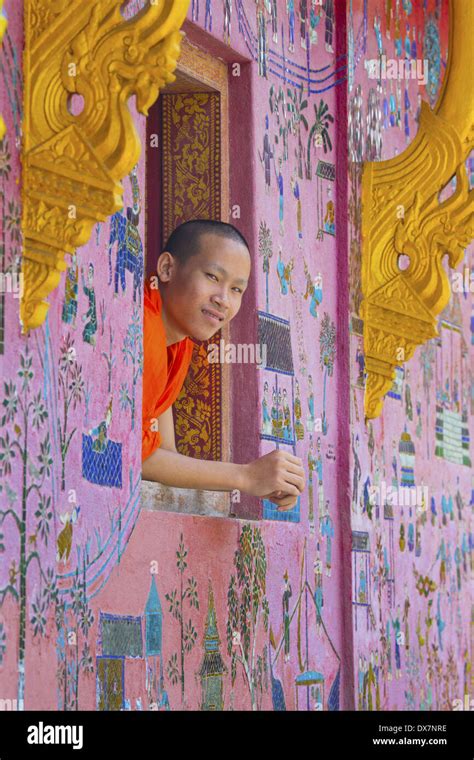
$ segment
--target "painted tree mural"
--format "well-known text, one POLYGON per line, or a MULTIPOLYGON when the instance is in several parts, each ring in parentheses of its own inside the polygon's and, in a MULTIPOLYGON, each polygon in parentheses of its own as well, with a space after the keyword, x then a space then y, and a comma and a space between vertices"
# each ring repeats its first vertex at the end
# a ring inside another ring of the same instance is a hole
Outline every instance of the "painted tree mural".
POLYGON ((261 255, 263 259, 263 269, 266 279, 266 311, 269 312, 269 281, 270 259, 273 255, 272 240, 271 230, 263 219, 259 224, 259 255, 261 255))
POLYGON ((275 135, 275 142, 278 146, 280 139, 282 144, 282 157, 283 161, 288 160, 288 135, 287 112, 287 105, 283 88, 280 86, 277 91, 274 85, 271 85, 269 93, 269 102, 270 112, 275 115, 278 131, 278 135, 275 135))
MULTIPOLYGON (((0 511, 0 528, 7 518, 11 519, 18 532, 20 545, 18 563, 13 558, 9 568, 9 580, 6 586, 0 590, 0 606, 9 593, 18 603, 19 612, 18 669, 18 690, 17 695, 18 709, 24 710, 25 682, 25 653, 28 594, 27 581, 28 569, 34 560, 38 565, 43 598, 49 598, 54 571, 44 572, 38 549, 39 541, 47 547, 52 517, 51 497, 44 494, 43 488, 50 477, 53 463, 49 432, 45 433, 39 444, 39 452, 33 457, 30 450, 30 436, 38 437, 43 429, 48 414, 39 392, 33 396, 32 389, 34 374, 32 366, 32 358, 27 346, 25 352, 20 355, 20 367, 17 372, 19 384, 10 380, 4 382, 3 414, 0 423, 2 429, 7 423, 12 426, 14 437, 7 431, 0 434, 0 476, 9 507, 0 511), (18 495, 9 485, 6 478, 12 475, 15 469, 20 469, 21 494, 17 508, 18 495), (36 519, 36 529, 32 532, 32 514, 36 519)), ((40 634, 46 612, 46 605, 34 601, 32 607, 32 623, 35 635, 40 634)))
POLYGON ((289 100, 288 106, 289 122, 289 129, 292 134, 297 137, 298 143, 295 153, 297 161, 298 177, 303 180, 303 168, 305 164, 303 143, 301 126, 304 126, 305 130, 308 131, 308 122, 303 112, 308 106, 308 100, 303 97, 303 87, 293 90, 288 88, 287 93, 289 100))
POLYGON ((58 666, 57 673, 58 688, 62 701, 62 709, 66 711, 79 710, 79 681, 80 673, 90 674, 94 672, 93 658, 88 640, 88 635, 94 621, 94 616, 88 603, 85 576, 86 567, 84 562, 81 577, 79 573, 79 568, 76 569, 70 594, 70 600, 55 598, 55 607, 56 613, 58 666))
POLYGON ((325 153, 332 151, 332 143, 329 132, 329 125, 334 122, 334 117, 329 111, 329 106, 321 99, 319 105, 313 104, 315 115, 315 120, 309 131, 307 149, 306 176, 307 180, 311 178, 311 150, 312 146, 322 146, 325 153))
POLYGON ((84 384, 81 365, 77 363, 76 352, 70 333, 68 333, 60 347, 59 366, 59 387, 58 391, 60 400, 62 400, 62 419, 60 412, 57 419, 61 458, 61 490, 65 491, 65 461, 72 439, 78 428, 74 427, 69 433, 68 429, 70 408, 74 410, 84 397, 84 384))
POLYGON ((327 312, 325 312, 322 321, 320 335, 320 367, 324 371, 323 402, 322 431, 325 436, 328 431, 328 424, 325 411, 326 405, 326 383, 328 375, 332 377, 336 350, 336 328, 334 323, 327 312))
POLYGON ((188 565, 186 559, 188 551, 185 547, 182 533, 181 532, 179 548, 176 553, 178 570, 180 575, 180 583, 179 590, 175 589, 170 593, 166 593, 165 597, 169 603, 169 610, 173 617, 180 623, 180 656, 178 665, 178 654, 174 652, 169 661, 167 667, 167 673, 173 685, 181 681, 181 693, 182 703, 184 703, 185 687, 185 655, 192 651, 197 639, 197 632, 191 618, 185 624, 184 617, 184 604, 187 599, 190 607, 199 610, 199 602, 197 588, 197 583, 194 577, 188 577, 185 588, 184 574, 188 565))
POLYGON ((122 408, 126 408, 130 405, 131 413, 131 429, 135 430, 136 392, 136 387, 138 379, 143 371, 143 353, 142 336, 141 315, 139 310, 136 307, 133 312, 132 319, 128 326, 122 349, 122 353, 126 365, 132 367, 132 374, 131 393, 127 384, 122 384, 121 391, 121 404, 122 408))
POLYGON ((228 593, 227 650, 231 658, 231 667, 232 687, 235 683, 238 663, 242 666, 250 695, 252 710, 259 710, 263 693, 267 688, 267 656, 265 647, 259 655, 257 651, 257 640, 262 622, 264 630, 268 633, 269 607, 266 592, 266 578, 267 564, 265 547, 260 529, 244 524, 239 538, 238 547, 234 556, 234 562, 236 573, 231 576, 228 593))
POLYGON ((108 352, 103 351, 101 355, 105 360, 107 366, 108 388, 108 394, 112 394, 112 374, 114 367, 116 364, 117 358, 114 354, 113 343, 113 336, 112 327, 110 324, 109 329, 109 348, 108 352))

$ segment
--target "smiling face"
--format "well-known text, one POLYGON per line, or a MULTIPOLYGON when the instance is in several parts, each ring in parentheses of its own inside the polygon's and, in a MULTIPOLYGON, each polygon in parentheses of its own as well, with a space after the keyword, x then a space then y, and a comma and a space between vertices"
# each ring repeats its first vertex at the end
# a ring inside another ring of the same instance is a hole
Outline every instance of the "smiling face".
POLYGON ((243 243, 211 233, 203 233, 199 239, 199 250, 182 263, 168 252, 162 253, 158 259, 157 270, 160 281, 160 293, 163 303, 163 320, 166 331, 168 345, 189 336, 199 340, 207 340, 228 323, 238 312, 250 276, 251 262, 249 251, 243 243))

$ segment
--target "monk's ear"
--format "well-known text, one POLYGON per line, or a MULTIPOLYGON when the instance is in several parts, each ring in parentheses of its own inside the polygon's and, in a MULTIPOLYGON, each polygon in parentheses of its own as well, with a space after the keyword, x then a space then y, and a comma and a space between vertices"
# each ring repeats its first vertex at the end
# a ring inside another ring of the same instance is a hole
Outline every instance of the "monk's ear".
POLYGON ((167 251, 163 251, 160 255, 157 262, 157 272, 160 282, 169 282, 171 279, 176 267, 176 265, 172 254, 167 251))

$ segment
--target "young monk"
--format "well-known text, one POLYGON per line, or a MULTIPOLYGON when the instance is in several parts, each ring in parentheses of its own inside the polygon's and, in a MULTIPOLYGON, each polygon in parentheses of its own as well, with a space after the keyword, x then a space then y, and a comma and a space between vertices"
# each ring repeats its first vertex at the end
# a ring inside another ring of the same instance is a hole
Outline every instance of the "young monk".
POLYGON ((191 339, 208 340, 238 313, 250 277, 251 259, 247 243, 239 231, 230 224, 207 220, 196 220, 181 224, 171 235, 157 262, 156 274, 145 283, 144 315, 144 366, 143 383, 142 478, 175 487, 221 491, 239 490, 261 498, 267 498, 284 510, 292 508, 305 485, 303 466, 300 459, 287 452, 275 450, 249 463, 239 464, 194 459, 176 452, 172 407, 183 385, 192 356, 193 343, 191 339))

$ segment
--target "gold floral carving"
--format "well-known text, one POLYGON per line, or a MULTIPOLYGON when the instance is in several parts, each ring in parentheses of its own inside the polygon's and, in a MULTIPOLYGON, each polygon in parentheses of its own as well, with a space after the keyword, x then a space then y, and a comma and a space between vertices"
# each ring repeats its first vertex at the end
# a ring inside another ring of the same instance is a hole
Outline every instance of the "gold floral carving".
MULTIPOLYGON (((221 135, 219 94, 214 92, 196 92, 172 93, 163 93, 162 109, 162 143, 163 149, 162 164, 164 193, 162 202, 163 220, 163 240, 165 241, 174 228, 184 220, 191 218, 219 219, 221 215, 221 164, 220 143, 221 135)), ((208 346, 212 343, 219 343, 221 336, 220 332, 209 341, 195 347, 192 362, 182 390, 174 405, 177 450, 183 454, 204 459, 220 459, 222 455, 221 422, 221 388, 222 366, 219 362, 208 363, 208 346)))
POLYGON ((474 23, 474 3, 470 0, 451 0, 448 66, 438 102, 433 112, 426 102, 422 103, 418 134, 406 151, 390 160, 364 163, 362 181, 362 294, 361 316, 364 321, 364 346, 367 377, 365 395, 365 414, 368 419, 381 414, 384 396, 392 385, 396 366, 410 359, 417 347, 437 335, 437 318, 449 301, 451 289, 442 261, 446 254, 451 269, 462 261, 465 249, 473 237, 474 190, 470 190, 464 162, 474 147, 474 101, 470 76, 472 65, 471 31, 474 23), (440 203, 439 193, 455 175, 456 188, 449 198, 440 203), (407 268, 399 267, 401 255, 406 257, 407 268))
MULTIPOLYGON (((0 45, 7 26, 7 20, 3 13, 3 0, 0 0, 0 45)), ((5 135, 6 129, 4 121, 0 114, 0 140, 2 140, 5 135)))
POLYGON ((22 268, 24 286, 20 314, 23 333, 43 323, 49 307, 46 298, 58 285, 62 271, 67 267, 65 256, 88 241, 93 227, 122 207, 122 180, 138 161, 142 146, 127 101, 135 95, 137 111, 146 115, 163 87, 174 80, 174 72, 180 52, 182 34, 179 30, 186 16, 190 0, 156 0, 127 21, 121 14, 122 0, 25 0, 25 51, 24 55, 25 101, 23 156, 23 215, 22 224, 24 244, 22 268))

